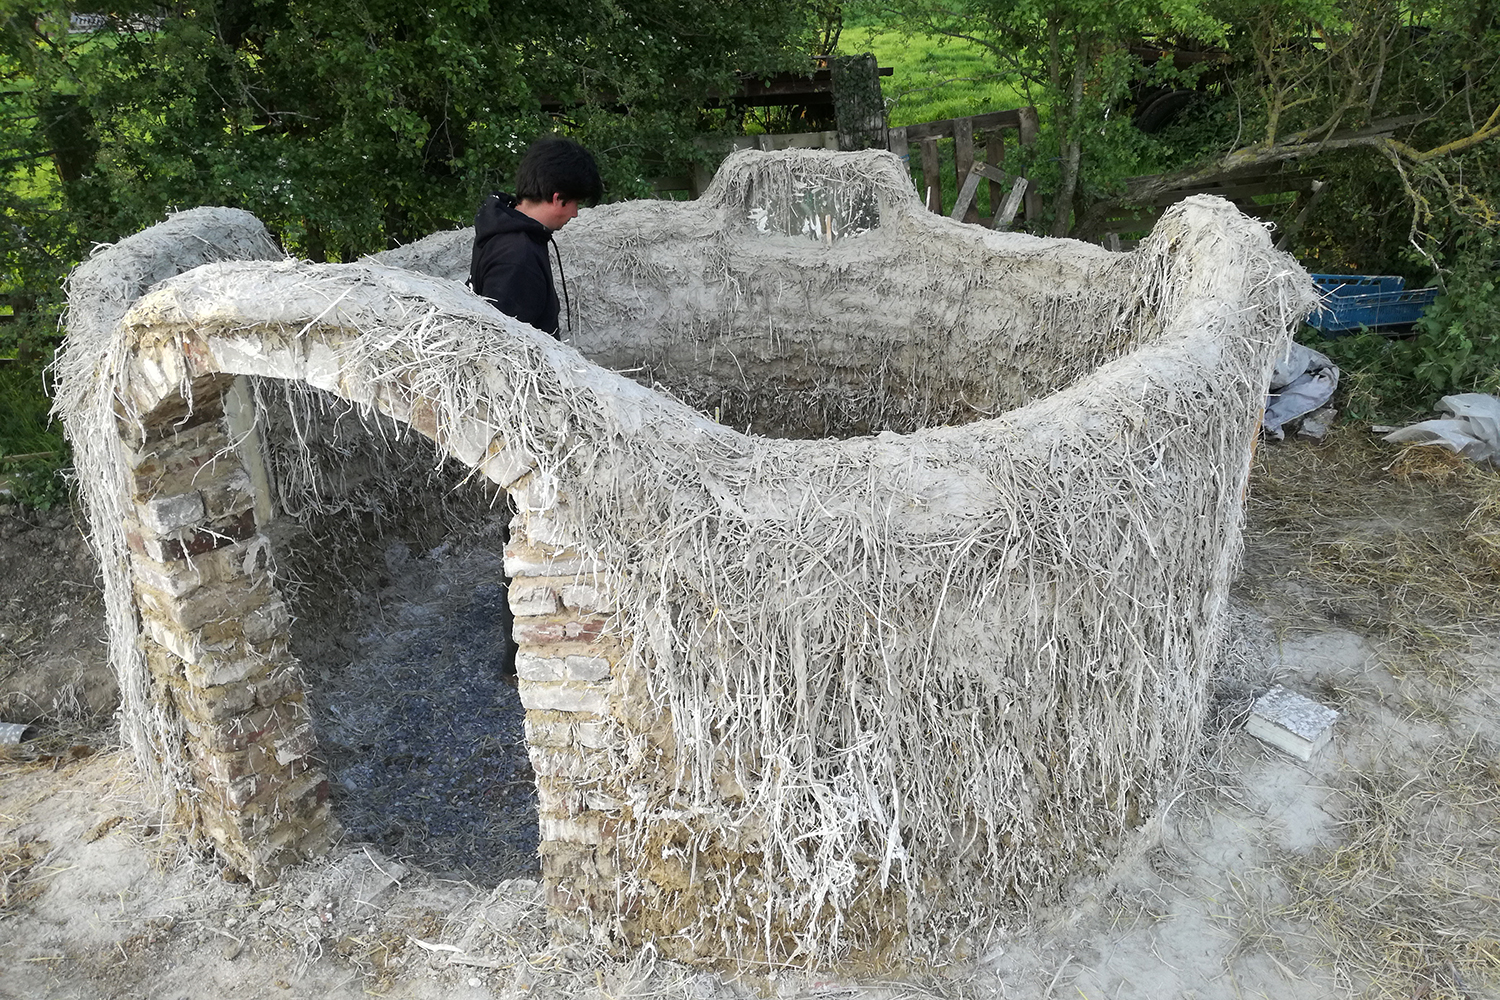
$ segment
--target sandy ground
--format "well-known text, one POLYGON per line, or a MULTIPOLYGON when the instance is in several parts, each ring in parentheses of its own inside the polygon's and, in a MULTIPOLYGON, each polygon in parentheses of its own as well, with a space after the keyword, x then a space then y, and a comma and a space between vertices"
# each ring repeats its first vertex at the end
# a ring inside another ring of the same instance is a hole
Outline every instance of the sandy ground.
MULTIPOLYGON (((157 827, 109 728, 87 722, 91 666, 103 662, 96 631, 59 628, 49 650, 41 613, 77 589, 78 564, 67 522, 33 524, 12 508, 1 519, 6 550, 0 676, 35 703, 54 698, 58 707, 25 745, 0 754, 0 998, 412 998, 721 996, 1115 998, 1487 997, 1500 993, 1500 644, 1487 618, 1463 619, 1469 591, 1447 600, 1428 594, 1462 546, 1489 545, 1492 521, 1475 526, 1494 482, 1459 468, 1402 482, 1366 442, 1347 438, 1319 450, 1302 443, 1262 453, 1253 489, 1247 557, 1236 600, 1234 641, 1202 758, 1168 808, 1139 835, 1112 871, 1073 890, 1065 903, 995 932, 987 953, 872 981, 837 973, 693 970, 656 961, 649 952, 619 959, 550 944, 534 878, 479 882, 350 840, 327 862, 297 870, 269 891, 226 880, 220 867, 157 827), (1335 742, 1309 764, 1268 748, 1239 728, 1252 696, 1277 681, 1340 710, 1335 742), (63 690, 26 679, 26 662, 68 663, 63 690), (27 621, 28 637, 23 657, 14 639, 27 621)), ((420 587, 392 592, 379 610, 393 629, 438 620, 420 587)), ((86 596, 63 602, 70 622, 99 612, 86 596)))

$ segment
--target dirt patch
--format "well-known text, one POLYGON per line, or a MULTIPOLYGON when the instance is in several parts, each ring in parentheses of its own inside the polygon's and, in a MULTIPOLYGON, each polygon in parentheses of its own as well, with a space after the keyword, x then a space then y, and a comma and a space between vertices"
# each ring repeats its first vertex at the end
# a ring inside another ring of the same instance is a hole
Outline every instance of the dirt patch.
POLYGON ((1249 501, 1246 570, 1239 583, 1240 593, 1294 619, 1309 615, 1377 637, 1430 671, 1462 670, 1461 656, 1472 642, 1500 634, 1500 603, 1494 599, 1500 584, 1500 470, 1469 462, 1433 447, 1393 448, 1360 429, 1340 428, 1326 445, 1297 442, 1262 449, 1249 501))
POLYGON ((360 599, 361 617, 353 623, 356 646, 347 662, 305 663, 320 746, 328 764, 335 812, 349 836, 440 873, 490 884, 518 875, 538 876, 536 790, 525 743, 524 714, 516 689, 505 681, 514 671, 502 554, 466 538, 451 540, 423 553, 393 539, 383 553, 385 583, 360 599))

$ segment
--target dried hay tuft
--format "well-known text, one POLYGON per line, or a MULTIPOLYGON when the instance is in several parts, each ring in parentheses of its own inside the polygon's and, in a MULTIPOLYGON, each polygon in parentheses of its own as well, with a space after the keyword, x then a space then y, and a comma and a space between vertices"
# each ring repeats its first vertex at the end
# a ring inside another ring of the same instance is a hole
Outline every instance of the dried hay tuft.
POLYGON ((1407 446, 1386 467, 1396 479, 1403 482, 1420 481, 1439 483, 1461 479, 1465 471, 1474 466, 1473 462, 1445 449, 1427 446, 1407 446))
POLYGON ((1408 746, 1382 746, 1342 769, 1331 782, 1340 834, 1333 846, 1280 857, 1273 866, 1293 902, 1269 906, 1267 914, 1310 926, 1349 993, 1377 997, 1467 998, 1486 994, 1500 979, 1500 884, 1493 858, 1500 835, 1500 746, 1467 730, 1462 705, 1487 691, 1482 654, 1500 629, 1500 617, 1493 596, 1500 579, 1500 473, 1434 448, 1397 449, 1354 427, 1342 427, 1321 447, 1298 442, 1259 449, 1248 508, 1249 574, 1242 585, 1298 607, 1288 618, 1326 619, 1375 637, 1380 664, 1397 682, 1381 683, 1379 670, 1321 681, 1323 698, 1345 707, 1355 724, 1371 704, 1398 717, 1396 726, 1413 737, 1408 746), (1261 548, 1279 549, 1285 569, 1275 579, 1253 571, 1261 548))
POLYGON ((43 841, 18 839, 9 843, 0 843, 0 917, 40 894, 45 887, 44 881, 32 874, 47 859, 49 845, 43 841))
MULTIPOLYGON (((1282 566, 1292 566, 1300 596, 1290 598, 1286 587, 1255 573, 1256 555, 1251 551, 1245 587, 1262 591, 1277 588, 1276 600, 1297 600, 1313 613, 1391 642, 1438 678, 1459 679, 1465 670, 1460 655, 1476 640, 1500 633, 1500 607, 1494 600, 1500 568, 1500 472, 1432 448, 1395 449, 1354 428, 1338 428, 1327 447, 1295 443, 1259 449, 1248 507, 1250 533, 1256 544, 1283 552, 1282 566)), ((1410 660, 1395 658, 1393 669, 1410 660)))
POLYGON ((1463 744, 1447 740, 1422 747, 1419 759, 1390 753, 1363 769, 1346 771, 1335 784, 1342 801, 1339 845, 1285 858, 1277 869, 1291 891, 1292 902, 1281 909, 1280 915, 1309 922, 1358 996, 1465 1000, 1500 979, 1500 872, 1494 860, 1500 832, 1500 747, 1476 737, 1463 744))
MULTIPOLYGON (((568 229, 575 295, 589 302, 565 346, 495 313, 451 282, 375 264, 214 263, 162 283, 112 332, 84 325, 70 345, 60 406, 72 435, 113 436, 114 408, 140 397, 129 350, 191 336, 232 347, 243 371, 307 379, 314 355, 335 361, 325 387, 395 412, 431 412, 440 441, 455 442, 477 421, 536 466, 515 497, 529 537, 583 550, 620 575, 618 628, 648 701, 594 778, 629 790, 616 890, 626 937, 656 939, 674 954, 777 964, 825 963, 854 950, 889 959, 945 952, 1016 907, 1054 898, 1160 806, 1194 751, 1235 565, 1249 457, 1271 364, 1312 302, 1310 279, 1227 203, 1195 197, 1172 211, 1132 254, 967 228, 924 213, 889 154, 734 156, 702 203, 606 206, 568 229), (779 434, 745 435, 590 362, 631 370, 733 423, 779 434), (798 218, 836 220, 823 242, 798 232, 798 218), (789 436, 875 432, 879 435, 797 442, 789 436), (655 720, 671 724, 667 746, 650 735, 655 720)), ((184 781, 170 754, 176 724, 142 686, 124 575, 109 592, 117 664, 132 683, 126 721, 142 764, 184 781)), ((84 455, 97 543, 120 566, 124 541, 102 526, 126 500, 105 445, 84 455)))

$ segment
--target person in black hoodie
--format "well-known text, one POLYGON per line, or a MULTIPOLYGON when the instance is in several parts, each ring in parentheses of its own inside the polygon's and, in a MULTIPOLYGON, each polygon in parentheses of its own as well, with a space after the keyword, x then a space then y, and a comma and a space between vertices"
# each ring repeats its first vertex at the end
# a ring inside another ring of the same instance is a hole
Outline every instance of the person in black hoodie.
POLYGON ((602 195, 602 183, 594 157, 576 142, 559 136, 548 136, 533 142, 522 158, 517 174, 515 196, 495 192, 480 205, 475 221, 475 241, 471 258, 470 287, 504 313, 558 338, 559 302, 553 281, 547 248, 552 242, 552 234, 577 215, 580 203, 596 201, 602 195))

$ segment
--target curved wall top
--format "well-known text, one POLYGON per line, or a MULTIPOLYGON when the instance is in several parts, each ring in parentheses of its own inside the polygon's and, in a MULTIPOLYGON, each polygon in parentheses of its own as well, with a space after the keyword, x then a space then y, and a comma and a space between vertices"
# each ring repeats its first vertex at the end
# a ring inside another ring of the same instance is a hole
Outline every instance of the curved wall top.
MULTIPOLYGON (((1195 198, 1169 212, 1139 251, 1119 256, 1071 242, 983 232, 908 210, 882 156, 734 158, 703 205, 631 205, 592 210, 565 231, 571 293, 589 303, 573 343, 561 343, 496 313, 453 281, 385 266, 426 249, 443 272, 462 231, 354 265, 225 260, 167 279, 133 305, 104 345, 70 343, 63 407, 71 434, 109 432, 123 455, 143 422, 163 435, 189 395, 222 393, 227 374, 298 380, 401 419, 513 494, 520 515, 512 570, 557 596, 590 580, 609 591, 605 616, 574 623, 561 596, 516 627, 535 643, 527 732, 558 819, 543 817, 544 853, 553 842, 553 914, 702 959, 732 952, 777 961, 823 961, 853 947, 874 955, 946 948, 975 916, 1054 895, 1154 810, 1193 748, 1239 543, 1242 492, 1269 369, 1312 300, 1310 279, 1227 203, 1195 198), (869 182, 844 216, 880 224, 831 242, 758 231, 755 164, 869 182), (763 424, 782 403, 792 424, 844 428, 910 426, 944 414, 970 423, 839 439, 797 440, 746 434, 590 361, 632 359, 763 424), (77 350, 109 357, 90 385, 77 350), (867 282, 880 271, 899 295, 885 300, 867 282), (784 400, 754 399, 754 390, 780 386, 784 400)), ((157 503, 91 467, 90 511, 107 561, 126 551, 98 519, 157 503)), ((125 706, 139 754, 169 760, 172 719, 146 694, 125 706)), ((116 647, 134 637, 130 591, 109 591, 116 647)), ((145 668, 117 649, 121 672, 145 668)))
MULTIPOLYGON (((780 436, 809 437, 910 429, 995 415, 1066 386, 1155 331, 1157 304, 1144 296, 1168 291, 1161 283, 1141 283, 1138 263, 1093 245, 955 225, 923 208, 894 155, 791 151, 733 153, 702 198, 692 203, 629 202, 587 210, 557 234, 573 307, 564 338, 597 363, 657 384, 730 425, 780 436), (816 222, 832 239, 797 231, 816 222), (1090 331, 1088 338, 1058 335, 1059 330, 1090 331)), ((370 259, 460 280, 466 278, 472 229, 440 234, 370 259)))

